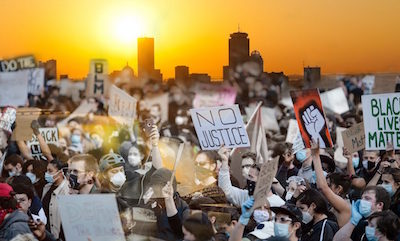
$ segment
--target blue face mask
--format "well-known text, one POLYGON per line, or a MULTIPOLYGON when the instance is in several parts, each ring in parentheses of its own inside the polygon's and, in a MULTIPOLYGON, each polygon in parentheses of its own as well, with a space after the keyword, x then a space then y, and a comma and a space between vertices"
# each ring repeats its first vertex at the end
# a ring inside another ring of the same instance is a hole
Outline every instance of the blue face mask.
POLYGON ((37 178, 35 174, 30 172, 28 172, 25 174, 31 181, 33 185, 36 181, 37 179, 37 178))
POLYGON ((368 241, 378 241, 378 237, 375 236, 375 229, 374 227, 366 226, 365 229, 365 234, 367 238, 368 241))
POLYGON ((303 163, 307 158, 307 153, 305 149, 301 150, 297 152, 296 153, 296 159, 301 163, 303 163))
POLYGON ((284 237, 288 238, 290 236, 289 233, 289 224, 284 224, 275 222, 274 225, 274 233, 276 237, 284 237))
POLYGON ((359 206, 359 210, 360 214, 364 217, 368 217, 371 213, 371 206, 372 206, 371 202, 361 199, 360 202, 359 206))
POLYGON ((71 137, 71 143, 74 144, 79 144, 81 142, 80 135, 73 134, 71 137))
POLYGON ((355 169, 358 168, 359 164, 359 159, 360 161, 359 157, 353 157, 352 160, 353 166, 355 169))
POLYGON ((52 175, 47 172, 45 174, 45 180, 49 183, 54 183, 54 175, 55 175, 57 174, 52 175))
POLYGON ((381 184, 381 186, 390 194, 391 198, 394 194, 393 188, 391 184, 381 184))

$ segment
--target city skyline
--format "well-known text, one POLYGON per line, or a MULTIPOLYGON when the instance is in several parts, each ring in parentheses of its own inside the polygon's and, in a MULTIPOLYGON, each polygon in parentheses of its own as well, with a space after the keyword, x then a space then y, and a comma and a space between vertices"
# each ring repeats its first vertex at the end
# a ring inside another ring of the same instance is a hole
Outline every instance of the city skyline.
POLYGON ((228 42, 230 34, 236 32, 240 23, 240 31, 247 33, 250 40, 250 52, 258 50, 263 58, 265 72, 283 71, 287 74, 302 74, 304 66, 321 66, 322 73, 400 72, 400 33, 396 31, 399 23, 397 15, 400 9, 400 2, 389 0, 384 3, 356 0, 351 2, 340 0, 333 3, 311 0, 306 3, 294 1, 283 3, 272 1, 265 1, 249 4, 240 4, 234 1, 228 5, 220 1, 213 3, 206 1, 202 5, 191 2, 174 1, 168 4, 161 1, 146 2, 136 1, 120 1, 116 4, 88 1, 79 4, 75 1, 65 2, 40 1, 33 4, 29 1, 1 1, 0 6, 0 18, 4 24, 0 41, 0 57, 5 59, 23 55, 33 54, 37 60, 57 59, 57 74, 68 74, 73 78, 81 78, 87 76, 89 59, 100 58, 108 59, 110 71, 122 69, 128 63, 138 74, 136 37, 149 37, 154 38, 155 69, 160 69, 165 79, 174 77, 174 66, 184 65, 189 67, 191 73, 209 73, 213 79, 222 79, 222 67, 229 64, 228 51, 228 42), (129 33, 123 30, 130 27, 129 33))

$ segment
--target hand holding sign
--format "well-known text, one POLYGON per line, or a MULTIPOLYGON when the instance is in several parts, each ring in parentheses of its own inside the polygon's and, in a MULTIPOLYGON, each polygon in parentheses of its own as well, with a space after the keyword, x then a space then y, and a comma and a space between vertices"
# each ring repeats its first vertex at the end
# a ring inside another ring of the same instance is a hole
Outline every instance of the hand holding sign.
POLYGON ((314 141, 318 140, 322 145, 323 149, 325 146, 325 144, 319 132, 323 129, 325 122, 324 118, 320 111, 312 105, 309 107, 303 112, 302 117, 303 120, 307 131, 311 136, 314 141))

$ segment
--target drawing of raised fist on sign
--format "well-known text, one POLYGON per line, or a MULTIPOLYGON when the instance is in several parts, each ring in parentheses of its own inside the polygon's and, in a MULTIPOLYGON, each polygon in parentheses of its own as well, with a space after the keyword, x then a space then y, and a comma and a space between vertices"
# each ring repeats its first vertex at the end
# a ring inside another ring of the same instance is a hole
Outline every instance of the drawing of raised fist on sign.
POLYGON ((317 108, 313 105, 312 105, 305 109, 305 110, 302 114, 302 118, 304 122, 305 127, 312 140, 316 142, 319 140, 320 146, 322 148, 326 148, 325 143, 323 139, 320 134, 321 130, 324 128, 325 122, 324 116, 322 114, 318 108, 317 108))

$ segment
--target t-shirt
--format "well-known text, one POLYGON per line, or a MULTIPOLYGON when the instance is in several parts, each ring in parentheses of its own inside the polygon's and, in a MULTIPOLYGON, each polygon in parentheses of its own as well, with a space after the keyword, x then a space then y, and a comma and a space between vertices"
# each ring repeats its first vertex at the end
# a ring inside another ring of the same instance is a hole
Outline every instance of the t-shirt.
POLYGON ((351 239, 354 241, 358 241, 365 240, 365 241, 367 240, 364 234, 365 234, 365 228, 368 224, 368 220, 367 222, 366 218, 362 218, 356 226, 353 231, 351 235, 351 239))
POLYGON ((333 238, 336 233, 339 229, 339 227, 337 223, 333 221, 328 219, 325 219, 318 222, 312 226, 312 228, 307 231, 303 233, 301 240, 308 241, 320 241, 321 239, 321 232, 323 232, 322 240, 324 241, 328 241, 333 240, 333 238))

